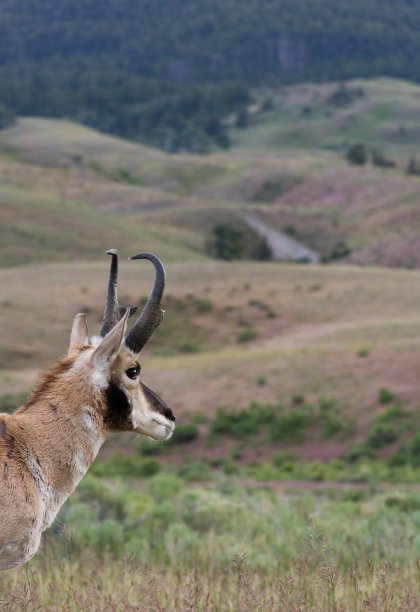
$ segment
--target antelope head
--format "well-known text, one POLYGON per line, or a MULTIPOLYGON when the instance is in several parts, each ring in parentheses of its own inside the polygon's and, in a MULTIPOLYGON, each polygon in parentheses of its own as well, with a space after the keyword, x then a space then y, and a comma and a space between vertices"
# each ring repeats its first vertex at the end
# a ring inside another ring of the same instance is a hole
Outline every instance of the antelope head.
POLYGON ((131 431, 158 440, 164 440, 170 437, 174 429, 175 418, 172 411, 160 397, 142 382, 140 354, 144 346, 164 317, 161 304, 165 283, 165 272, 161 262, 156 256, 148 253, 142 253, 132 256, 131 260, 148 259, 153 263, 156 275, 152 291, 140 315, 127 334, 127 320, 137 309, 120 306, 117 294, 118 259, 115 249, 107 252, 112 258, 108 284, 108 291, 102 327, 95 347, 89 346, 86 318, 84 314, 76 315, 72 328, 69 351, 69 357, 76 357, 73 367, 84 373, 88 372, 96 395, 100 396, 103 400, 95 403, 100 405, 104 425, 108 431, 131 431))
POLYGON ((156 273, 153 289, 142 312, 130 331, 126 333, 127 319, 137 309, 120 307, 117 295, 117 252, 113 250, 108 252, 112 257, 105 311, 101 330, 96 342, 89 345, 85 314, 76 315, 72 328, 68 358, 57 362, 46 372, 23 406, 13 414, 0 414, 0 548, 0 570, 10 568, 25 562, 34 555, 40 543, 42 531, 51 524, 59 509, 87 471, 110 431, 133 431, 157 440, 167 439, 173 432, 175 418, 170 408, 141 381, 140 352, 162 319, 161 303, 165 281, 165 273, 161 262, 153 254, 141 253, 131 259, 148 259, 153 263, 156 273))

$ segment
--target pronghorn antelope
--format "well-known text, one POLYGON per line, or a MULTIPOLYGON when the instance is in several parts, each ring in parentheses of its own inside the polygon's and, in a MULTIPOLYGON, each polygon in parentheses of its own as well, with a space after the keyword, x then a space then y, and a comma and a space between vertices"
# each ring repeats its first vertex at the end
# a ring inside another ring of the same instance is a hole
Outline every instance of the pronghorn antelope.
POLYGON ((139 353, 162 319, 161 303, 165 281, 165 270, 158 258, 148 253, 137 254, 130 259, 148 259, 154 264, 156 274, 153 289, 141 314, 126 336, 127 319, 136 309, 119 306, 117 293, 118 252, 112 250, 107 252, 112 256, 107 298, 101 331, 96 341, 89 345, 85 314, 77 314, 72 327, 68 356, 54 364, 44 375, 23 406, 12 415, 0 414, 0 569, 6 569, 22 564, 31 558, 39 547, 42 531, 51 524, 60 507, 73 491, 90 466, 110 431, 133 431, 158 440, 168 439, 173 432, 175 418, 171 410, 158 395, 140 381, 139 353))

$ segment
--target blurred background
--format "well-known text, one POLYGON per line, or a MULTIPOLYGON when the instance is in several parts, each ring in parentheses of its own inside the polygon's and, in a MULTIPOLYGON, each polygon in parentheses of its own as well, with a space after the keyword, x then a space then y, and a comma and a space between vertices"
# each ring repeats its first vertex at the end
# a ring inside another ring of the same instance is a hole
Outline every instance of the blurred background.
POLYGON ((119 298, 123 304, 144 304, 153 283, 152 265, 125 260, 141 250, 156 253, 167 269, 164 321, 143 352, 144 381, 161 394, 177 415, 177 428, 171 441, 157 444, 128 435, 111 436, 75 495, 64 507, 28 573, 8 572, 0 577, 5 611, 28 598, 44 610, 133 610, 142 593, 144 610, 419 610, 420 504, 420 191, 420 5, 410 0, 258 0, 80 0, 0 0, 0 285, 1 289, 0 410, 12 411, 22 403, 43 367, 66 352, 73 315, 85 311, 91 334, 99 333, 110 261, 104 251, 116 247, 120 254, 119 298))

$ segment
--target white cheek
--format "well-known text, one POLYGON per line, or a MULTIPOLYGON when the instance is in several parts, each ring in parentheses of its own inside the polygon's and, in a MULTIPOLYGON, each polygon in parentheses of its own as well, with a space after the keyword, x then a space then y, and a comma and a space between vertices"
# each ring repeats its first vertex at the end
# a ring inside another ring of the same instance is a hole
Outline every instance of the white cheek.
POLYGON ((131 415, 131 420, 133 427, 133 429, 137 429, 139 427, 145 426, 151 421, 150 414, 150 408, 148 408, 147 403, 143 395, 141 393, 136 395, 135 399, 132 403, 133 407, 131 415))

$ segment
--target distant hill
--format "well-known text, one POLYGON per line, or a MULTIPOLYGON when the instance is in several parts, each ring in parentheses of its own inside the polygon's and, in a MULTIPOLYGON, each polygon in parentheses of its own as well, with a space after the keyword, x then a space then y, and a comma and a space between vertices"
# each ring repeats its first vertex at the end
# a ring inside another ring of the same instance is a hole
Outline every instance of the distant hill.
POLYGON ((21 117, 13 127, 0 131, 0 241, 1 265, 20 264, 33 261, 98 259, 112 245, 124 244, 129 252, 141 243, 144 250, 151 250, 175 261, 203 259, 208 255, 213 230, 217 224, 226 224, 243 235, 245 259, 263 258, 264 251, 242 218, 245 213, 301 242, 318 253, 324 261, 420 268, 420 209, 420 142, 418 137, 420 121, 420 86, 393 79, 349 81, 344 89, 338 84, 292 85, 273 92, 273 109, 252 112, 246 129, 229 128, 232 149, 207 155, 169 154, 93 130, 70 121, 21 117), (357 142, 365 147, 368 159, 366 165, 349 164, 345 153, 357 142))
POLYGON ((356 77, 391 76, 420 81, 419 31, 420 27, 420 6, 409 0, 352 0, 208 0, 123 0, 83 1, 61 0, 51 3, 40 0, 0 0, 0 101, 20 114, 70 117, 107 132, 147 142, 170 151, 184 150, 207 151, 212 145, 227 146, 229 142, 221 119, 232 111, 236 112, 248 104, 247 87, 274 85, 305 81, 341 80, 356 77))
POLYGON ((86 0, 76 3, 71 0, 58 0, 51 4, 44 0, 0 0, 0 65, 22 75, 26 69, 65 69, 74 72, 90 69, 102 72, 117 71, 149 78, 207 83, 224 80, 241 80, 253 85, 266 84, 269 79, 292 82, 307 79, 323 80, 388 74, 417 80, 420 76, 420 65, 418 33, 420 26, 420 6, 410 0, 351 0, 262 0, 156 0, 86 0))

